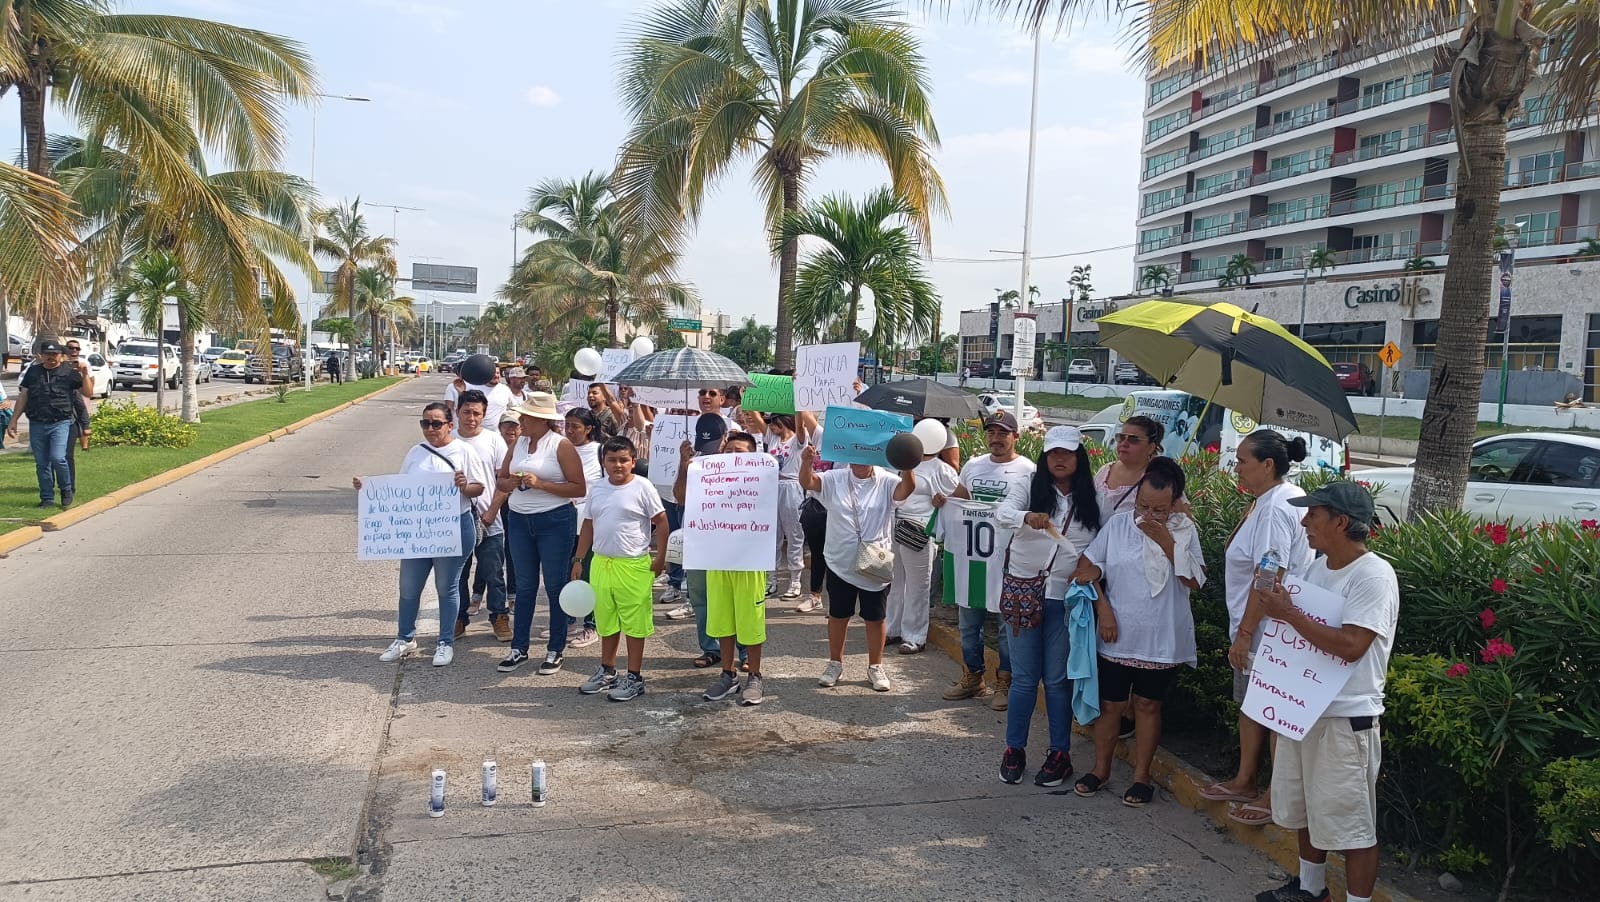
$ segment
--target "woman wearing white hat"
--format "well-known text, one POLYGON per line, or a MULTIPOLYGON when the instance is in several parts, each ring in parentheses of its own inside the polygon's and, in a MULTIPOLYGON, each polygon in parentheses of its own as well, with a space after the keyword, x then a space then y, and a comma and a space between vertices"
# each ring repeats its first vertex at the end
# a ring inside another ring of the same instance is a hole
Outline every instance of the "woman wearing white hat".
POLYGON ((536 392, 513 409, 521 417, 521 435, 502 463, 497 480, 500 490, 508 492, 507 545, 518 576, 513 621, 512 649, 497 667, 502 672, 511 672, 528 659, 529 638, 541 575, 550 607, 551 632, 544 661, 537 672, 544 676, 561 670, 568 631, 568 617, 558 609, 557 599, 568 580, 576 537, 576 510, 574 500, 586 494, 587 484, 581 459, 573 446, 554 426, 562 420, 552 393, 536 392))

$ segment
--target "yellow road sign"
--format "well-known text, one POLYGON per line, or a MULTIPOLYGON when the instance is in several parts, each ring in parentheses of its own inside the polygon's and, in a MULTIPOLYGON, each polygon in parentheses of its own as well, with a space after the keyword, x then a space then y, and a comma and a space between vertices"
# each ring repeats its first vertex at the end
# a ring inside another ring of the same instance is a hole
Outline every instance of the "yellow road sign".
POLYGON ((1378 357, 1386 367, 1393 368, 1403 355, 1399 348, 1393 342, 1389 342, 1378 352, 1378 357))

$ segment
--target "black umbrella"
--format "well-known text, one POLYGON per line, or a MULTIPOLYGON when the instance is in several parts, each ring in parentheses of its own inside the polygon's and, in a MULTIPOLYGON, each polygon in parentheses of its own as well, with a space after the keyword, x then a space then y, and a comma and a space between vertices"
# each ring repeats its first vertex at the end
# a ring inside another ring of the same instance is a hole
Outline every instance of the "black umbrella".
POLYGON ((857 403, 872 409, 916 416, 960 419, 977 417, 981 410, 976 395, 928 379, 915 379, 904 381, 878 384, 866 390, 855 399, 857 403))

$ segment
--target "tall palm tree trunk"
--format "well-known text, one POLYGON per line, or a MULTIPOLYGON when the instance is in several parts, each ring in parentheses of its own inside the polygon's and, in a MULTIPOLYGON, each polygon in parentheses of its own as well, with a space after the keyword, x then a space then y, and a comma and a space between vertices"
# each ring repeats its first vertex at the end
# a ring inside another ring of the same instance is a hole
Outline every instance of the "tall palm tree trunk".
MULTIPOLYGON (((17 85, 25 167, 32 174, 49 178, 49 161, 46 154, 46 139, 45 112, 49 79, 42 58, 45 50, 41 47, 29 62, 27 70, 17 85)), ((43 336, 58 336, 66 323, 69 311, 41 296, 33 309, 34 335, 36 340, 43 336)), ((31 10, 24 15, 32 15, 31 10)))
POLYGON ((189 423, 198 422, 198 411, 196 401, 196 370, 194 364, 194 339, 193 328, 183 302, 179 302, 177 311, 180 340, 180 371, 182 382, 180 409, 180 416, 183 421, 189 423))
POLYGON ((861 294, 861 288, 859 284, 852 284, 850 289, 848 309, 845 323, 844 338, 845 342, 855 341, 857 334, 857 324, 859 313, 859 306, 861 294))
POLYGON ((615 289, 611 288, 608 292, 606 304, 606 309, 608 321, 608 331, 609 347, 615 348, 620 347, 621 343, 618 327, 619 304, 615 289))
MULTIPOLYGON (((781 250, 777 308, 775 331, 775 368, 781 371, 793 368, 793 325, 789 302, 793 290, 798 268, 798 241, 788 241, 781 250)), ((786 214, 796 211, 800 208, 799 172, 784 169, 782 173, 783 197, 783 209, 786 214)))
MULTIPOLYGON (((378 314, 374 312, 369 314, 369 319, 371 342, 371 351, 375 369, 375 376, 379 372, 376 365, 380 358, 380 322, 378 314)), ((353 354, 346 366, 354 366, 353 354)))
POLYGON ((1483 27, 1477 63, 1459 57, 1454 66, 1452 87, 1460 161, 1456 185, 1457 196, 1446 272, 1439 309, 1439 329, 1427 400, 1424 410, 1408 518, 1432 511, 1460 509, 1466 489, 1471 442, 1475 436, 1485 363, 1485 344, 1493 283, 1493 239, 1500 205, 1508 123, 1530 78, 1529 43, 1512 35, 1508 19, 1499 30, 1483 27))

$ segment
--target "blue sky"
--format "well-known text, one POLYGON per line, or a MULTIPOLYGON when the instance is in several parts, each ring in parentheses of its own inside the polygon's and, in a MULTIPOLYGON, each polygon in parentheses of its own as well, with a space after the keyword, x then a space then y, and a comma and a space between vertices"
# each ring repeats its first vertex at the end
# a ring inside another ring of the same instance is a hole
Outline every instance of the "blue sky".
MULTIPOLYGON (((324 100, 317 121, 316 180, 325 200, 361 196, 364 202, 424 208, 421 212, 368 209, 374 228, 398 236, 401 267, 408 275, 411 261, 478 266, 481 300, 489 301, 512 260, 512 221, 530 186, 547 177, 577 177, 589 169, 608 169, 626 129, 615 87, 614 63, 629 27, 651 4, 624 0, 454 0, 161 0, 122 4, 122 9, 208 17, 283 34, 304 42, 319 65, 324 92, 371 97, 370 104, 324 100)), ((1047 42, 1043 66, 1034 252, 1057 254, 1123 245, 1100 254, 1035 262, 1032 281, 1047 300, 1063 297, 1072 264, 1093 263, 1098 295, 1131 288, 1142 81, 1131 72, 1113 29, 1094 25, 1047 42)), ((950 196, 950 214, 934 223, 934 258, 986 258, 1021 245, 1031 40, 1008 23, 969 19, 954 2, 948 17, 915 13, 931 75, 935 116, 944 142, 936 160, 950 196)), ((766 251, 760 208, 745 169, 722 181, 709 204, 681 268, 704 298, 704 309, 773 321, 777 273, 766 251)), ((928 266, 945 301, 944 331, 955 330, 955 312, 987 304, 997 288, 1018 288, 1020 272, 1016 263, 966 264, 934 260, 928 266)), ((845 159, 824 164, 812 183, 814 193, 863 192, 886 182, 882 167, 845 159)), ((307 175, 311 162, 311 114, 296 108, 287 118, 292 131, 286 169, 307 175)), ((14 100, 8 96, 0 121, 16 123, 14 100)), ((469 296, 440 294, 438 300, 466 300, 469 296)), ((14 124, 6 143, 18 143, 14 124)))

